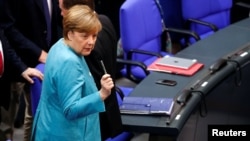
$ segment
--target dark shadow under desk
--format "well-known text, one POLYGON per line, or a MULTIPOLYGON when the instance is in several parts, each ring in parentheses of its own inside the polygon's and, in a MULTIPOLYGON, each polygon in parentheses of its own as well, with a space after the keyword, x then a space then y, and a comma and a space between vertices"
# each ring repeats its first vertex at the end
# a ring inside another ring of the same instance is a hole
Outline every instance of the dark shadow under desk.
POLYGON ((195 141, 208 141, 208 125, 250 125, 250 101, 249 103, 250 95, 250 86, 249 88, 250 80, 250 74, 249 72, 250 68, 249 64, 242 68, 242 81, 240 86, 236 86, 235 81, 235 77, 237 77, 237 73, 233 73, 229 76, 225 78, 222 82, 217 84, 217 86, 210 90, 206 98, 207 114, 204 118, 200 116, 199 110, 197 110, 193 113, 192 113, 190 117, 185 124, 178 137, 178 141, 184 141, 188 140, 195 141))
MULTIPOLYGON (((249 34, 250 26, 250 19, 246 19, 239 22, 224 30, 221 34, 229 34, 226 36, 227 42, 218 42, 217 45, 222 46, 226 46, 232 49, 230 53, 223 49, 217 49, 220 51, 213 54, 210 52, 206 52, 202 54, 203 58, 220 54, 225 58, 232 59, 237 62, 241 65, 242 69, 241 85, 239 87, 235 82, 235 78, 240 76, 234 72, 224 78, 224 80, 219 83, 214 87, 208 90, 206 99, 207 107, 208 112, 206 117, 200 117, 198 109, 193 113, 187 121, 179 135, 178 141, 195 140, 200 141, 207 141, 208 133, 208 125, 218 124, 221 125, 250 125, 250 115, 248 111, 250 111, 250 101, 249 103, 250 95, 250 86, 249 88, 250 80, 250 66, 248 61, 250 61, 249 54, 244 57, 239 56, 234 58, 227 57, 233 53, 242 52, 237 49, 240 49, 250 42, 249 34), (233 35, 236 37, 227 38, 233 35), (237 44, 238 48, 234 49, 237 44), (235 32, 230 33, 234 30, 235 32)), ((189 48, 186 50, 190 53, 184 52, 180 52, 179 56, 180 55, 187 56, 191 55, 192 56, 200 56, 199 50, 195 50, 195 48, 189 48)), ((211 37, 204 41, 208 44, 200 46, 204 44, 198 44, 198 46, 202 47, 209 46, 212 39, 218 41, 222 38, 216 37, 211 37)), ((250 50, 245 50, 249 53, 250 53, 250 50)), ((232 64, 234 62, 228 62, 232 64)))

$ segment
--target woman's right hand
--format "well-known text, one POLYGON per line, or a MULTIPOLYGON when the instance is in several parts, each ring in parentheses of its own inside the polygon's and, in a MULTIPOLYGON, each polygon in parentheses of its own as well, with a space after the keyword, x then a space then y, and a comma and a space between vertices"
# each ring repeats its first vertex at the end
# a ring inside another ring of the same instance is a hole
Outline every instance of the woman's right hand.
POLYGON ((101 95, 102 100, 104 100, 111 94, 111 90, 114 86, 113 80, 112 79, 110 75, 108 74, 104 74, 101 79, 101 88, 99 92, 100 92, 100 97, 101 95))

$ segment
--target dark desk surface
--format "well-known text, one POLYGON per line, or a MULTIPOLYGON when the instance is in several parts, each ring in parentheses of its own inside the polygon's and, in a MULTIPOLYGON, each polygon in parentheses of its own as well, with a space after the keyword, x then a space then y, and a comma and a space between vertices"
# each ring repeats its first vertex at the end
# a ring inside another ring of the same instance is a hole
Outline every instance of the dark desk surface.
MULTIPOLYGON (((131 96, 137 96, 174 97, 178 95, 183 89, 188 88, 192 85, 202 76, 208 72, 208 67, 212 64, 218 59, 222 57, 226 57, 227 55, 241 47, 250 41, 250 19, 246 19, 219 31, 213 35, 194 44, 176 54, 176 56, 188 58, 194 58, 205 65, 204 68, 194 75, 189 77, 185 76, 170 74, 165 73, 153 72, 140 83, 134 90, 131 94, 131 96), (154 84, 157 79, 162 79, 164 78, 178 81, 176 86, 168 86, 154 84)), ((169 136, 178 136, 179 133, 192 112, 201 100, 201 96, 193 93, 191 97, 183 109, 180 111, 178 119, 173 120, 170 125, 165 125, 166 117, 162 116, 144 116, 126 115, 122 115, 122 120, 125 130, 139 132, 143 132, 160 135, 169 136)), ((203 88, 202 88, 204 92, 207 92, 226 77, 233 72, 235 68, 234 64, 228 63, 229 64, 220 71, 213 75, 209 80, 210 84, 203 88)))
POLYGON ((232 25, 234 26, 238 26, 239 28, 250 29, 250 18, 247 18, 247 19, 240 21, 232 25))

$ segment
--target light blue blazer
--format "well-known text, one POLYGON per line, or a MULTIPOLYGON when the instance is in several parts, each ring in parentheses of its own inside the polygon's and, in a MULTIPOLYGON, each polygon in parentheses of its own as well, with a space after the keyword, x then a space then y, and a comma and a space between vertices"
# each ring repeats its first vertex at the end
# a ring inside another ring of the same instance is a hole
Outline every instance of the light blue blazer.
POLYGON ((64 43, 63 39, 60 39, 49 51, 47 60, 45 66, 44 78, 42 88, 42 93, 36 113, 33 125, 32 134, 32 140, 35 141, 99 141, 101 140, 99 120, 99 112, 105 111, 105 107, 97 89, 93 78, 85 61, 83 56, 77 54, 64 43))

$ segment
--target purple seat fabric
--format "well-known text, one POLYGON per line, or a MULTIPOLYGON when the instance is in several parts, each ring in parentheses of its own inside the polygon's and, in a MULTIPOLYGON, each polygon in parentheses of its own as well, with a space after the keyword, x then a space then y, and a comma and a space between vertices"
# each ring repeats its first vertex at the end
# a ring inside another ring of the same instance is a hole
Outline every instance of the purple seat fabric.
POLYGON ((129 132, 123 132, 117 136, 113 138, 109 138, 105 141, 130 141, 130 140, 133 136, 133 134, 129 132))
MULTIPOLYGON (((176 28, 179 29, 183 29, 184 27, 184 21, 182 17, 182 11, 181 0, 158 0, 162 10, 162 13, 163 19, 165 23, 166 27, 176 28)), ((183 34, 173 33, 170 32, 171 40, 174 41, 179 41, 182 37, 183 39, 183 34)))
MULTIPOLYGON (((129 96, 133 89, 134 88, 121 86, 119 88, 122 92, 124 97, 129 96)), ((117 92, 117 100, 119 105, 123 104, 122 103, 122 98, 117 92)))
MULTIPOLYGON (((232 5, 232 0, 215 0, 217 1, 211 0, 182 0, 182 15, 184 20, 186 20, 190 18, 211 23, 217 26, 218 29, 221 29, 229 25, 230 25, 231 20, 230 19, 230 12, 232 5)), ((199 34, 201 39, 205 38, 210 35, 214 33, 208 26, 206 26, 192 22, 189 28, 190 30, 194 31, 199 34)))
MULTIPOLYGON (((161 17, 160 12, 154 0, 126 0, 122 5, 120 9, 120 30, 121 42, 124 53, 124 59, 128 59, 128 52, 134 49, 152 52, 157 53, 162 55, 166 55, 167 53, 162 51, 162 47, 161 38, 163 29, 161 17)), ((156 56, 148 55, 137 53, 133 53, 132 58, 129 60, 137 61, 141 62, 148 66, 150 64, 157 58, 156 56)), ((143 79, 146 75, 140 67, 131 67, 132 74, 139 79, 143 79)), ((125 68, 121 71, 124 75, 127 73, 125 68)))
MULTIPOLYGON (((31 86, 31 101, 32 115, 35 116, 36 111, 39 101, 41 93, 42 86, 42 82, 39 78, 35 77, 33 77, 34 82, 31 86)), ((39 64, 35 67, 39 70, 43 73, 44 73, 44 64, 39 64)))

